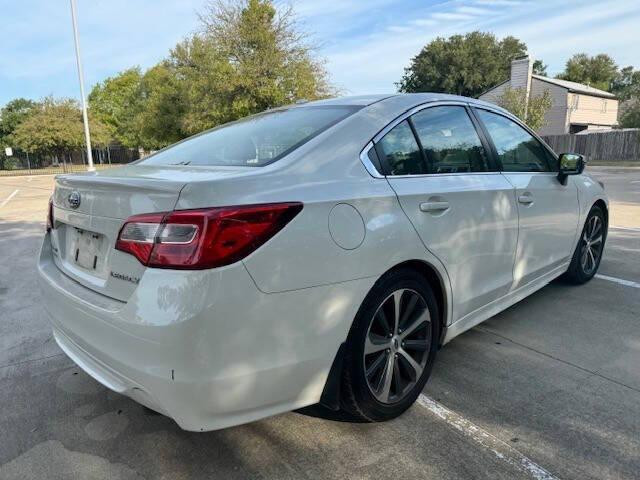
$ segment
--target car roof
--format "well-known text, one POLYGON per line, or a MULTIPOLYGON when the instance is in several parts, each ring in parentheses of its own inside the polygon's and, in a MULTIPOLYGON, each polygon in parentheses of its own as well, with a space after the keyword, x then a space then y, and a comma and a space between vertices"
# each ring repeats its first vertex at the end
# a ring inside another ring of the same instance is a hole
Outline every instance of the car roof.
POLYGON ((347 96, 337 97, 320 100, 305 102, 306 101, 298 102, 298 105, 305 107, 308 106, 322 106, 326 105, 347 106, 367 106, 391 97, 395 96, 395 94, 374 94, 368 95, 347 96))
POLYGON ((379 94, 338 97, 308 102, 300 102, 296 105, 301 107, 330 105, 341 106, 360 106, 365 107, 379 102, 392 101, 395 103, 400 102, 404 104, 408 107, 415 106, 425 103, 439 101, 457 101, 481 105, 489 106, 495 109, 504 110, 496 105, 480 100, 469 97, 440 93, 426 92, 421 93, 411 93, 379 94))

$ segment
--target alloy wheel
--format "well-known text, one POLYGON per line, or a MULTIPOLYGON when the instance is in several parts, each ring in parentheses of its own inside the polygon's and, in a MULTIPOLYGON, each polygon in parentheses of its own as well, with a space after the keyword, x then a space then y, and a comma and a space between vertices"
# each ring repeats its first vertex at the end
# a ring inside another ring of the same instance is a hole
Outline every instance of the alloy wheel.
POLYGON ((430 313, 425 300, 418 292, 410 289, 400 289, 395 291, 382 302, 371 319, 365 340, 364 357, 365 378, 370 391, 379 402, 386 404, 397 403, 410 392, 419 380, 426 365, 431 347, 431 338, 432 330, 430 313))
POLYGON ((593 215, 588 221, 583 233, 580 260, 583 271, 586 275, 590 275, 596 270, 603 248, 603 224, 601 218, 597 215, 593 215))

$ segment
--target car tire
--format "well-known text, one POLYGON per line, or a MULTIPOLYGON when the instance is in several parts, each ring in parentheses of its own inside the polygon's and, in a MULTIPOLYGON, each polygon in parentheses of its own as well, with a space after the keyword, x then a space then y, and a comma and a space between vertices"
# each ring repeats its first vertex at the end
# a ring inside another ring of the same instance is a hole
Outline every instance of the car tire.
POLYGON ((439 343, 440 327, 438 305, 432 290, 422 275, 411 269, 400 269, 387 274, 377 281, 361 305, 348 336, 342 374, 341 397, 342 410, 353 416, 354 420, 369 422, 385 421, 399 416, 413 404, 421 392, 431 373, 439 343))
POLYGON ((569 267, 567 271, 563 276, 564 281, 574 284, 583 284, 591 280, 598 270, 604 249, 607 233, 607 229, 606 218, 601 207, 596 205, 592 207, 587 217, 569 267))

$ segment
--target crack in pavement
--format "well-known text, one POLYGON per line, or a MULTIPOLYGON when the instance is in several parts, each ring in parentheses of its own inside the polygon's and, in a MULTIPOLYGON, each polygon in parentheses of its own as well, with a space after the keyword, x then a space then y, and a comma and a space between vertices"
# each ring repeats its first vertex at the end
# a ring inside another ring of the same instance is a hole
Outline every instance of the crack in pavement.
POLYGON ((3 369, 21 365, 24 364, 44 360, 61 356, 65 356, 66 355, 62 352, 60 353, 59 353, 48 356, 41 357, 33 359, 24 360, 17 362, 4 365, 0 365, 0 369, 3 369))
POLYGON ((491 330, 484 327, 475 327, 480 331, 497 337, 510 342, 521 347, 546 357, 582 371, 628 389, 629 389, 640 394, 640 389, 634 387, 617 380, 613 379, 602 374, 597 371, 592 370, 554 356, 554 355, 538 350, 530 346, 521 343, 508 337, 491 330))

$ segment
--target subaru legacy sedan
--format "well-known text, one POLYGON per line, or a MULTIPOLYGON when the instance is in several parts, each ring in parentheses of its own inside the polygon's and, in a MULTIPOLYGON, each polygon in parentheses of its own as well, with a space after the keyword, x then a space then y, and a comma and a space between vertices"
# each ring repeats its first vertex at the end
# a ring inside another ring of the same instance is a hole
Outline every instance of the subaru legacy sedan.
POLYGON ((589 281, 598 270, 607 234, 608 202, 602 185, 584 173, 584 157, 568 153, 557 155, 529 128, 503 109, 469 98, 429 93, 341 98, 277 108, 191 137, 130 165, 103 171, 57 177, 38 267, 44 300, 58 345, 79 367, 105 386, 174 419, 184 430, 201 431, 224 428, 318 403, 356 420, 375 422, 395 418, 412 405, 428 380, 439 348, 463 332, 521 300, 560 276, 577 285, 589 281))

